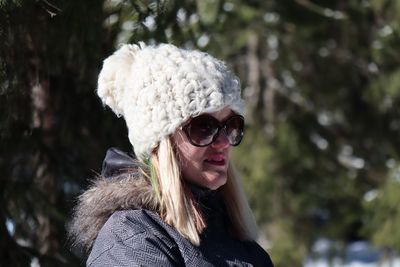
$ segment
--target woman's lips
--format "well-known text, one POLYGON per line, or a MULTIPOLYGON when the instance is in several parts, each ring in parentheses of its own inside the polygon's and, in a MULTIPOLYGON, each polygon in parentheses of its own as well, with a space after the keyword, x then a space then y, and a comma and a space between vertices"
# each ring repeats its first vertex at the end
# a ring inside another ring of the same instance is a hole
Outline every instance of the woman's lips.
POLYGON ((205 161, 206 163, 217 166, 224 166, 226 163, 225 156, 222 154, 210 154, 205 161))

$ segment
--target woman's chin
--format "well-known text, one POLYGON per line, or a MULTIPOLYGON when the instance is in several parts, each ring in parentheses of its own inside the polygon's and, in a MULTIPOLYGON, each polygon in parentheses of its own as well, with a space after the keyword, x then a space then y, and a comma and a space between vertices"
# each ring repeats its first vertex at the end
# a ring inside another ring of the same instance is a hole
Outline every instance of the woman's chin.
POLYGON ((216 190, 227 182, 227 177, 226 173, 214 172, 206 174, 203 181, 204 183, 203 187, 206 187, 212 190, 216 190))

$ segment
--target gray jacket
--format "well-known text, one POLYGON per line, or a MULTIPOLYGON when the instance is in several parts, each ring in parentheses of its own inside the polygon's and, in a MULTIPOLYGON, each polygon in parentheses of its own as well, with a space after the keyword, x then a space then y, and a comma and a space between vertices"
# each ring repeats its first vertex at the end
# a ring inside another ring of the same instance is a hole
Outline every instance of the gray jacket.
MULTIPOLYGON (((207 190, 196 188, 192 190, 203 210, 207 221, 207 229, 200 235, 201 241, 199 246, 193 245, 172 227, 166 224, 157 213, 157 202, 150 184, 146 179, 134 172, 126 172, 117 175, 111 174, 111 178, 100 177, 80 198, 70 229, 70 233, 77 244, 83 247, 90 253, 86 263, 90 267, 99 266, 273 266, 268 254, 254 241, 241 241, 234 238, 227 231, 229 223, 222 200, 217 191, 207 190)), ((118 160, 119 165, 127 163, 132 167, 132 161, 124 162, 120 154, 110 154, 108 160, 118 160)), ((106 169, 110 169, 106 162, 106 169)), ((105 171, 106 177, 110 174, 105 171)), ((111 164, 114 169, 116 164, 111 164)))

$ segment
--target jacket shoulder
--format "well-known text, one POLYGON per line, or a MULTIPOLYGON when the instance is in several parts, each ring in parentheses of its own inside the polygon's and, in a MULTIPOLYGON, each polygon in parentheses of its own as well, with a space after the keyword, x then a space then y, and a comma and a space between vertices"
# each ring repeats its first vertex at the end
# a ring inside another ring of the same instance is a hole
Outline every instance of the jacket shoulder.
POLYGON ((182 261, 178 246, 168 234, 164 228, 165 224, 158 215, 150 211, 143 209, 127 210, 114 212, 101 229, 95 241, 87 262, 87 266, 104 266, 113 265, 123 266, 127 265, 132 266, 154 266, 158 265, 165 266, 179 266, 182 261))

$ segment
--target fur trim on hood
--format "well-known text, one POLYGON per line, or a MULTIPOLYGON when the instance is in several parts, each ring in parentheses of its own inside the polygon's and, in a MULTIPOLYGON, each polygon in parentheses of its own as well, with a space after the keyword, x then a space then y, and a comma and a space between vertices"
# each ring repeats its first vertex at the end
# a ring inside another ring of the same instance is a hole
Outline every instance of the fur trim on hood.
POLYGON ((133 172, 132 171, 109 178, 101 176, 96 179, 87 191, 86 191, 79 197, 77 206, 74 210, 73 218, 69 226, 69 235, 72 242, 73 246, 83 247, 86 252, 90 250, 101 228, 112 214, 118 210, 122 210, 144 208, 150 210, 156 211, 158 207, 156 195, 147 179, 137 171, 133 172))

